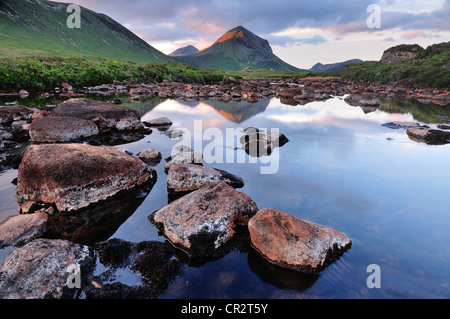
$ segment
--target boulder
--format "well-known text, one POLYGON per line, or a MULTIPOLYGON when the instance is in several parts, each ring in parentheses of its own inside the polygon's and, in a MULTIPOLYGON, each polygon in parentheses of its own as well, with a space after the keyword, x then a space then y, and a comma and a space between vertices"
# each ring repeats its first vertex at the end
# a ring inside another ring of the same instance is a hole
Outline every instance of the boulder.
POLYGON ((241 178, 222 170, 215 169, 208 167, 192 164, 181 163, 171 165, 168 172, 167 181, 167 188, 169 193, 187 193, 198 189, 210 182, 220 180, 235 188, 240 188, 244 186, 244 182, 241 178))
POLYGON ((247 195, 236 190, 222 181, 218 181, 207 184, 202 188, 182 197, 152 214, 150 218, 165 236, 175 245, 183 249, 191 256, 213 256, 217 249, 229 241, 235 233, 235 229, 237 225, 246 225, 248 221, 258 210, 254 201, 247 195))
POLYGON ((76 295, 77 289, 68 285, 69 279, 71 274, 75 274, 78 267, 81 282, 85 281, 86 275, 91 272, 95 262, 92 251, 89 247, 76 244, 67 241, 44 239, 37 239, 22 247, 18 248, 9 254, 4 261, 0 270, 0 299, 65 299, 72 298, 76 295))
POLYGON ((0 125, 7 124, 11 124, 12 122, 19 121, 26 121, 30 120, 32 115, 35 111, 26 107, 27 106, 17 105, 10 105, 8 106, 4 106, 0 107, 0 125))
POLYGON ((144 124, 149 127, 167 127, 169 128, 173 123, 169 118, 165 117, 160 117, 162 118, 157 118, 149 121, 145 121, 144 124))
POLYGON ((18 215, 9 217, 0 223, 0 249, 4 247, 11 246, 17 247, 22 246, 43 235, 47 229, 47 222, 48 218, 46 213, 36 213, 34 214, 18 215))
POLYGON ((29 132, 32 142, 43 143, 61 143, 75 141, 98 135, 99 131, 97 125, 91 121, 67 116, 55 117, 46 116, 40 118, 34 119, 30 125, 29 132))
POLYGON ((142 129, 143 125, 140 121, 140 116, 138 111, 125 106, 90 100, 81 98, 82 99, 74 98, 59 104, 54 108, 50 114, 52 116, 67 116, 95 122, 99 128, 100 132, 107 132, 116 129, 120 131, 142 129))
POLYGON ((81 144, 44 144, 40 145, 31 145, 26 152, 19 167, 17 185, 15 192, 15 197, 21 208, 29 202, 42 203, 49 206, 54 204, 60 212, 75 211, 111 197, 122 191, 130 190, 151 180, 155 173, 149 169, 147 165, 138 159, 115 149, 81 144))
POLYGON ((268 156, 271 155, 274 149, 283 146, 290 141, 284 134, 277 131, 270 131, 268 132, 251 127, 244 130, 244 135, 240 139, 241 145, 243 143, 244 149, 249 156, 256 157, 268 156))
POLYGON ((427 127, 422 127, 418 128, 410 128, 406 131, 409 138, 417 142, 422 142, 431 145, 441 145, 450 143, 450 132, 445 131, 441 130, 431 129, 427 127))
POLYGON ((141 151, 138 155, 137 155, 139 159, 143 161, 148 164, 153 166, 159 164, 162 158, 162 154, 157 150, 152 148, 141 151))
POLYGON ((249 222, 248 226, 253 247, 269 261, 282 267, 304 272, 317 272, 323 270, 329 263, 351 247, 352 242, 343 234, 335 230, 319 225, 298 219, 288 214, 272 209, 263 209, 256 214, 249 222))
POLYGON ((203 158, 203 154, 199 152, 196 152, 191 151, 187 152, 180 152, 175 155, 170 157, 166 159, 166 163, 164 167, 166 174, 170 168, 171 165, 176 164, 184 163, 189 164, 204 165, 202 164, 203 158))

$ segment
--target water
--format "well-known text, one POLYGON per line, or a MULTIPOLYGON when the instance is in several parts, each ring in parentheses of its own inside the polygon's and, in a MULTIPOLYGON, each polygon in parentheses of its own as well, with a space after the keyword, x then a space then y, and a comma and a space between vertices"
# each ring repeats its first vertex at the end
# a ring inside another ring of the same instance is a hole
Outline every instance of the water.
MULTIPOLYGON (((394 130, 381 125, 393 121, 414 121, 434 127, 440 122, 446 122, 450 112, 448 107, 435 107, 430 105, 386 103, 379 109, 367 114, 360 108, 349 106, 339 97, 324 102, 316 102, 301 106, 283 105, 277 99, 263 100, 253 104, 242 102, 223 103, 216 101, 189 102, 168 100, 160 103, 141 103, 134 106, 140 110, 143 121, 167 115, 174 123, 171 129, 182 128, 187 132, 183 139, 172 140, 163 133, 156 131, 141 141, 117 147, 135 154, 148 147, 157 148, 165 158, 171 155, 172 148, 177 145, 202 146, 194 151, 222 150, 224 159, 229 155, 245 159, 245 163, 210 163, 206 165, 225 170, 243 178, 246 186, 239 190, 246 193, 257 203, 259 208, 272 208, 286 212, 296 217, 330 227, 346 234, 353 242, 353 246, 341 258, 317 275, 307 275, 278 268, 264 261, 252 250, 242 252, 234 251, 217 260, 199 264, 185 264, 181 273, 159 298, 450 298, 450 198, 449 194, 450 174, 448 163, 450 156, 450 145, 432 146, 410 140, 404 129, 394 130), (250 127, 277 129, 288 137, 290 142, 276 151, 272 156, 252 163, 238 142, 212 137, 208 141, 192 134, 201 119, 202 131, 207 132, 209 128, 218 128, 224 137, 228 128, 243 129, 250 127), (372 264, 380 265, 381 272, 381 289, 368 289, 366 282, 368 276, 367 267, 372 264), (275 174, 261 174, 261 168, 277 164, 278 170, 275 174)), ((158 180, 152 191, 139 208, 110 236, 136 242, 151 240, 164 241, 147 218, 151 213, 168 204, 163 160, 157 167, 158 180)), ((18 171, 11 170, 0 174, 0 220, 16 212, 18 207, 12 196, 15 186, 11 184, 18 171)), ((0 250, 0 262, 6 256, 7 250, 0 250)), ((212 162, 212 156, 206 156, 205 161, 212 162)))

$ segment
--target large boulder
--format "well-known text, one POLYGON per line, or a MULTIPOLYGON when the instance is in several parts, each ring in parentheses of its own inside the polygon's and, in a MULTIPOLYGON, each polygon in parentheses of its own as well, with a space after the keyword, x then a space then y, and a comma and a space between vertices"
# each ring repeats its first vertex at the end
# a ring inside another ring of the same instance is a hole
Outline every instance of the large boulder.
POLYGON ((237 191, 232 187, 221 181, 218 181, 207 184, 202 188, 189 194, 184 196, 168 205, 153 213, 150 218, 167 238, 175 245, 183 249, 191 256, 211 256, 222 246, 228 242, 234 236, 237 225, 246 225, 251 217, 258 211, 257 205, 248 195, 237 191))
POLYGON ((144 125, 140 120, 140 115, 138 111, 129 107, 107 103, 86 99, 70 99, 57 105, 57 107, 51 112, 51 116, 66 116, 93 121, 98 125, 100 132, 107 132, 111 130, 125 131, 130 130, 143 129, 144 125))
POLYGON ((91 121, 68 116, 54 117, 46 116, 40 118, 34 119, 30 125, 29 132, 32 142, 43 143, 60 143, 75 141, 94 136, 99 134, 99 130, 96 124, 91 121))
POLYGON ((80 283, 84 281, 87 274, 90 274, 95 263, 92 250, 88 247, 61 240, 37 239, 24 246, 16 249, 8 255, 2 264, 0 271, 0 299, 63 299, 72 298, 76 295, 77 289, 71 284, 76 284, 75 278, 71 283, 70 276, 75 275, 79 269, 80 283))
POLYGON ((112 148, 94 146, 82 144, 44 144, 42 145, 31 145, 27 150, 19 167, 17 185, 15 193, 15 198, 22 209, 30 206, 29 202, 41 203, 48 205, 55 205, 60 212, 75 211, 111 197, 122 191, 130 190, 151 180, 154 176, 154 171, 150 170, 146 164, 138 159, 112 148))
POLYGON ((210 182, 213 181, 221 180, 235 188, 240 188, 244 186, 244 182, 241 178, 222 170, 214 169, 209 167, 193 164, 180 163, 176 164, 170 165, 167 178, 167 188, 169 193, 187 193, 198 189, 210 182))
POLYGON ((333 259, 338 257, 345 251, 351 247, 352 242, 343 234, 335 230, 319 225, 298 219, 288 214, 272 209, 263 209, 256 214, 249 222, 248 226, 253 247, 263 255, 269 261, 282 267, 305 272, 317 272, 323 270, 333 259))

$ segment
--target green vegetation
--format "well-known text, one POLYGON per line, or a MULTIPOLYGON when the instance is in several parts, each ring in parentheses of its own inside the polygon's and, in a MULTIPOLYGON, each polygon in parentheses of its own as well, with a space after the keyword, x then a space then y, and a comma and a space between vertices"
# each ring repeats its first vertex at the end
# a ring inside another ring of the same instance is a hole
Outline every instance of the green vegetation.
POLYGON ((89 59, 77 57, 71 58, 49 57, 32 57, 24 58, 0 59, 0 90, 15 91, 22 89, 34 91, 52 90, 66 82, 77 88, 111 83, 117 81, 135 80, 141 83, 158 83, 165 80, 189 83, 201 83, 206 84, 217 83, 223 80, 224 73, 220 71, 202 70, 186 65, 173 63, 159 64, 142 64, 131 62, 118 61, 103 59, 89 59))
MULTIPOLYGON (((423 87, 442 88, 450 88, 450 43, 441 43, 430 46, 426 49, 417 49, 418 56, 411 60, 407 60, 402 62, 384 65, 379 62, 366 62, 359 64, 350 65, 341 70, 325 73, 321 75, 333 76, 375 82, 384 84, 392 82, 407 81, 407 83, 419 85, 423 87)), ((394 52, 391 47, 387 52, 394 52)), ((399 46, 394 50, 401 50, 399 46)))
POLYGON ((227 72, 227 75, 234 77, 238 79, 263 79, 286 78, 301 78, 309 76, 313 76, 314 74, 308 71, 292 72, 285 72, 275 71, 268 69, 261 69, 251 70, 250 68, 246 68, 240 71, 231 72, 227 72))
POLYGON ((84 8, 81 9, 81 28, 68 28, 67 23, 70 13, 66 12, 68 4, 42 0, 2 0, 0 4, 0 57, 25 57, 34 56, 81 57, 106 58, 116 60, 132 61, 140 63, 157 63, 176 62, 172 59, 154 48, 123 26, 104 14, 100 14, 84 8))
POLYGON ((439 123, 443 123, 447 124, 450 118, 450 108, 437 105, 432 103, 428 104, 424 104, 419 101, 415 100, 407 100, 403 101, 396 99, 389 99, 381 98, 380 110, 389 113, 396 114, 401 113, 405 114, 409 113, 413 116, 414 120, 424 123, 429 124, 439 123))

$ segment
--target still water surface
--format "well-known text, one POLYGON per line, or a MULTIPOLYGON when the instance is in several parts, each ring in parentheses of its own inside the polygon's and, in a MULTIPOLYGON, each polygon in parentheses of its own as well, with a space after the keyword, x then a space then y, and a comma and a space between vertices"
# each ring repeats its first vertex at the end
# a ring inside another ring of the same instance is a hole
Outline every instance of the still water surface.
MULTIPOLYGON (((221 150, 224 158, 245 158, 245 163, 216 161, 205 165, 225 170, 243 178, 246 186, 239 190, 248 194, 260 208, 272 208, 283 211, 302 219, 330 227, 346 234, 353 242, 352 248, 319 275, 305 275, 274 267, 263 260, 251 250, 232 252, 217 260, 196 264, 186 263, 180 276, 172 282, 160 298, 450 298, 450 170, 448 166, 450 158, 450 145, 432 146, 410 140, 403 129, 394 130, 381 125, 393 121, 414 121, 435 127, 436 123, 447 120, 442 114, 449 113, 448 107, 441 107, 435 113, 430 105, 416 105, 408 110, 388 103, 373 112, 350 106, 338 97, 324 102, 315 102, 300 106, 283 105, 278 99, 263 100, 253 104, 242 102, 225 103, 214 101, 189 102, 168 100, 158 103, 143 103, 134 105, 141 113, 143 121, 165 116, 175 122, 171 129, 184 129, 186 134, 183 139, 172 140, 163 132, 156 131, 140 141, 117 147, 135 154, 146 148, 156 148, 166 157, 170 156, 174 146, 184 144, 192 147, 202 145, 194 151, 221 150), (290 141, 267 158, 252 163, 237 140, 225 140, 227 129, 244 129, 248 127, 277 129, 288 137, 290 141), (368 276, 367 267, 372 264, 380 265, 381 272, 381 289, 368 289, 366 282, 368 276), (203 133, 210 128, 218 128, 224 137, 193 135, 200 119, 203 133), (278 169, 275 174, 261 174, 261 168, 276 164, 278 169)), ((117 230, 111 237, 136 242, 152 240, 164 241, 147 217, 168 203, 164 162, 155 167, 159 178, 151 192, 139 208, 117 230)), ((18 175, 16 170, 0 172, 0 220, 17 213, 18 207, 13 198, 14 186, 10 182, 18 175)), ((137 280, 125 272, 122 277, 118 273, 117 280, 130 283, 137 280)), ((11 249, 0 250, 0 263, 11 250, 11 249)), ((205 161, 212 162, 206 153, 205 161)))

